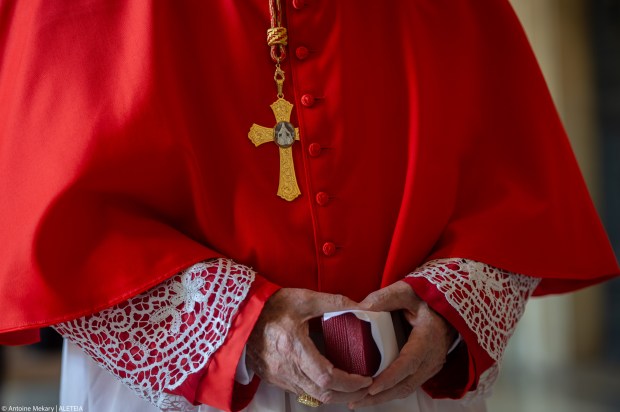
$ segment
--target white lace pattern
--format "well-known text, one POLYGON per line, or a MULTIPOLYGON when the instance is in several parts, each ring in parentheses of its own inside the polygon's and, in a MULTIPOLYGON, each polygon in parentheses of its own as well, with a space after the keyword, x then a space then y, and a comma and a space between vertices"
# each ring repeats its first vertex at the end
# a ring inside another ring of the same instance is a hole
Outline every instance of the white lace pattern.
POLYGON ((245 266, 223 259, 218 259, 197 264, 178 274, 150 290, 118 305, 101 312, 54 326, 58 332, 75 343, 98 363, 140 396, 163 410, 186 411, 198 409, 182 397, 165 393, 180 386, 188 376, 203 369, 214 352, 222 345, 240 305, 246 297, 256 273, 245 266))
POLYGON ((540 282, 540 279, 513 273, 478 262, 466 259, 438 259, 427 263, 408 276, 424 278, 436 287, 445 297, 447 301, 462 317, 471 331, 476 333, 478 344, 497 363, 481 376, 477 391, 469 395, 479 396, 488 394, 498 374, 499 364, 507 344, 524 312, 527 301, 540 282))

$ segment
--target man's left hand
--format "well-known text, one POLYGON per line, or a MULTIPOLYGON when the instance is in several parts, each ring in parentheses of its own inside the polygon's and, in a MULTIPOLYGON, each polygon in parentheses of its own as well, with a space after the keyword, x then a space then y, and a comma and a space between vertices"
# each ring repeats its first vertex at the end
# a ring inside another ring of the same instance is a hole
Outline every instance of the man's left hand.
POLYGON ((434 311, 414 293, 410 285, 403 281, 399 281, 385 288, 368 295, 361 304, 363 310, 376 311, 386 311, 403 310, 406 319, 414 327, 407 342, 403 347, 399 355, 390 366, 374 379, 373 383, 368 389, 369 395, 359 401, 349 404, 349 408, 357 408, 384 403, 394 399, 405 398, 409 396, 429 379, 441 370, 445 362, 448 350, 457 336, 455 329, 442 317, 434 311))

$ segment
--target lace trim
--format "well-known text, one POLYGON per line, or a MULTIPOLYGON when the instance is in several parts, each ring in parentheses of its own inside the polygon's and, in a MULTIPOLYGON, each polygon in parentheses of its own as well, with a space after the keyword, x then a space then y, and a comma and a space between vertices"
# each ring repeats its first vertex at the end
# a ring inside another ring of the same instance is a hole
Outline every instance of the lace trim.
POLYGON ((188 376, 205 368, 211 355, 222 345, 240 305, 246 297, 256 273, 246 267, 224 259, 218 259, 195 265, 146 292, 118 305, 95 314, 54 326, 59 333, 73 341, 98 363, 140 396, 163 410, 180 411, 198 410, 183 397, 166 393, 180 386, 188 376))
POLYGON ((527 301, 539 283, 540 279, 512 273, 475 261, 464 259, 439 259, 427 263, 408 276, 423 277, 437 287, 443 294, 452 307, 456 309, 463 318, 470 329, 476 334, 479 344, 496 362, 500 361, 509 339, 514 332, 518 321, 524 312, 527 301))
POLYGON ((466 259, 439 259, 427 263, 408 276, 424 278, 437 287, 452 307, 462 316, 470 330, 476 334, 478 343, 496 363, 481 375, 477 389, 463 398, 467 402, 481 396, 488 396, 495 381, 499 374, 499 365, 509 339, 513 334, 517 324, 524 312, 527 301, 540 282, 540 279, 513 273, 478 262, 466 259))

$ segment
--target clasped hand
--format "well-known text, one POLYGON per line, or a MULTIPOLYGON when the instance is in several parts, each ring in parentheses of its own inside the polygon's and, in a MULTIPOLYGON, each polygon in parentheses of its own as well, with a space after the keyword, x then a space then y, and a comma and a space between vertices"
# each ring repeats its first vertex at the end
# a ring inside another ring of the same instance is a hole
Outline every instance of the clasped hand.
POLYGON ((453 328, 440 316, 419 299, 407 283, 401 281, 372 293, 359 304, 343 296, 321 293, 303 289, 280 289, 266 303, 247 343, 248 366, 264 380, 285 390, 297 394, 306 393, 325 403, 340 403, 355 408, 383 403, 398 398, 408 397, 421 385, 440 370, 445 362, 447 352, 456 334, 453 328), (351 309, 378 311, 403 310, 407 321, 414 327, 407 342, 394 362, 374 379, 345 372, 334 367, 326 358, 321 355, 309 336, 309 320, 328 312, 339 311, 351 309))

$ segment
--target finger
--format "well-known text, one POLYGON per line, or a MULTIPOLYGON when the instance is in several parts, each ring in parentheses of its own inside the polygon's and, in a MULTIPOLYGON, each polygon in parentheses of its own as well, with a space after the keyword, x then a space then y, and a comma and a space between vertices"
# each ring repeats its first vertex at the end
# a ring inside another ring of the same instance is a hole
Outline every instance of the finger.
POLYGON ((411 396, 421 385, 425 380, 421 380, 421 376, 417 374, 406 378, 395 386, 387 390, 377 394, 368 396, 359 401, 355 401, 348 404, 349 409, 360 408, 384 403, 396 399, 402 399, 411 396))
POLYGON ((366 388, 355 392, 348 393, 333 391, 331 391, 318 398, 322 403, 327 404, 348 404, 358 402, 362 400, 368 396, 368 391, 366 388))
MULTIPOLYGON (((358 390, 352 392, 348 391, 344 392, 335 389, 343 386, 338 385, 332 385, 332 388, 325 387, 321 387, 310 378, 299 365, 296 365, 296 370, 295 375, 299 377, 296 380, 302 390, 296 390, 293 392, 300 394, 304 392, 317 399, 325 404, 346 404, 359 401, 368 396, 368 387, 373 380, 369 377, 367 382, 364 383, 364 387, 358 390)), ((343 379, 338 375, 345 372, 335 368, 333 370, 335 383, 339 382, 343 385, 346 383, 346 379, 343 379)), ((365 378, 358 375, 350 375, 356 379, 365 378)))
MULTIPOLYGON (((271 383, 285 390, 300 395, 304 393, 320 400, 324 403, 339 401, 343 403, 361 399, 364 396, 352 396, 352 393, 346 394, 329 390, 325 390, 321 388, 311 379, 307 376, 297 363, 291 362, 286 369, 272 377, 271 383), (345 397, 349 394, 349 398, 345 397)), ((360 390, 367 394, 367 388, 360 390)))
POLYGON ((368 295, 359 305, 365 310, 374 311, 392 311, 402 309, 413 309, 419 300, 411 287, 405 281, 399 281, 385 288, 380 289, 368 295))
POLYGON ((306 320, 309 319, 321 316, 325 313, 359 308, 359 303, 356 302, 342 295, 330 294, 311 291, 307 291, 309 296, 301 303, 303 306, 302 312, 304 313, 306 320))
POLYGON ((415 374, 426 357, 429 347, 434 344, 426 338, 426 334, 422 333, 421 328, 414 328, 407 342, 403 347, 399 355, 380 375, 376 377, 372 385, 369 389, 369 395, 375 395, 389 389, 395 386, 410 376, 415 374))
POLYGON ((323 392, 315 385, 311 384, 304 387, 302 392, 303 392, 315 398, 324 404, 348 404, 361 401, 369 395, 367 389, 362 389, 358 391, 349 393, 334 391, 329 391, 323 392))
POLYGON ((323 356, 320 353, 308 336, 300 336, 298 343, 299 348, 298 353, 300 361, 299 366, 303 373, 319 387, 323 392, 330 391, 335 391, 349 393, 356 392, 362 389, 367 388, 372 384, 372 378, 355 374, 351 374, 336 368, 323 356))

